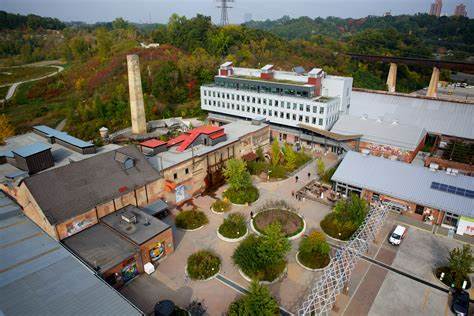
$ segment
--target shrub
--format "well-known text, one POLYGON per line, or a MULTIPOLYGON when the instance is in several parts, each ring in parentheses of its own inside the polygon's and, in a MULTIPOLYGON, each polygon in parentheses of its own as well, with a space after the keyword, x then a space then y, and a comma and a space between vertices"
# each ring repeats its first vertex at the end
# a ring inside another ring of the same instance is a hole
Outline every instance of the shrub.
POLYGON ((474 259, 470 245, 465 244, 462 248, 455 248, 450 251, 448 259, 449 264, 449 268, 452 276, 454 285, 456 288, 460 288, 465 279, 468 279, 468 275, 473 272, 474 259))
POLYGON ((230 188, 223 193, 224 197, 229 199, 232 203, 240 204, 251 203, 257 200, 259 196, 259 192, 257 188, 256 188, 252 186, 241 190, 235 190, 231 188, 230 188))
POLYGON ((436 267, 435 274, 438 279, 440 278, 442 273, 444 273, 444 276, 441 282, 450 287, 459 288, 461 288, 464 281, 467 281, 467 284, 466 289, 467 289, 471 288, 472 284, 471 285, 470 276, 466 275, 460 280, 456 281, 455 274, 451 269, 449 266, 445 266, 437 268, 436 267), (460 281, 459 283, 457 282, 460 281))
POLYGON ((325 218, 319 223, 323 231, 330 236, 342 240, 349 240, 354 233, 358 227, 355 223, 349 222, 342 222, 338 220, 334 212, 325 216, 325 218))
POLYGON ((188 257, 187 264, 187 272, 190 278, 196 280, 203 280, 207 279, 216 274, 219 270, 221 262, 219 258, 210 251, 202 250, 195 253, 188 257))
POLYGON ((198 228, 208 223, 208 220, 206 216, 203 212, 195 210, 191 210, 189 211, 183 211, 181 212, 176 216, 175 223, 178 228, 186 229, 190 229, 189 230, 198 228))
POLYGON ((231 159, 226 161, 225 167, 223 172, 226 179, 228 183, 230 188, 236 191, 248 188, 252 186, 251 178, 249 173, 247 170, 245 161, 237 159, 231 159))
POLYGON ((238 213, 232 213, 228 217, 224 219, 223 224, 220 225, 219 229, 219 233, 223 236, 228 238, 235 239, 241 237, 245 235, 247 231, 247 227, 246 223, 245 218, 242 214, 238 213))
POLYGON ((334 208, 334 212, 337 219, 341 222, 350 222, 354 223, 357 227, 362 224, 368 212, 369 207, 367 201, 353 193, 349 199, 342 199, 337 202, 334 208))
POLYGON ((231 208, 231 204, 226 197, 222 200, 217 200, 211 205, 212 209, 216 212, 226 212, 230 210, 231 208))
POLYGON ((248 294, 245 295, 232 303, 229 307, 228 315, 231 316, 263 315, 265 316, 280 315, 279 307, 275 299, 271 296, 270 292, 267 287, 261 285, 257 282, 253 281, 250 286, 248 294))
POLYGON ((232 257, 236 265, 247 275, 258 280, 272 281, 278 277, 283 271, 286 265, 285 257, 291 247, 289 242, 284 236, 279 225, 272 225, 266 230, 266 235, 260 236, 251 235, 244 240, 236 249, 232 257))
POLYGON ((325 237, 322 233, 317 231, 313 231, 312 233, 302 239, 299 245, 299 249, 298 258, 301 263, 309 268, 314 269, 318 269, 327 266, 330 260, 329 256, 330 248, 329 244, 326 241, 325 237))
POLYGON ((333 167, 325 171, 321 177, 321 181, 328 184, 331 184, 331 179, 335 172, 337 168, 335 167, 333 167))
POLYGON ((287 170, 283 165, 273 165, 275 166, 270 166, 268 171, 270 178, 277 179, 286 178, 287 170))
POLYGON ((268 170, 268 165, 266 162, 262 161, 252 161, 247 163, 247 168, 251 175, 259 175, 263 172, 268 170))

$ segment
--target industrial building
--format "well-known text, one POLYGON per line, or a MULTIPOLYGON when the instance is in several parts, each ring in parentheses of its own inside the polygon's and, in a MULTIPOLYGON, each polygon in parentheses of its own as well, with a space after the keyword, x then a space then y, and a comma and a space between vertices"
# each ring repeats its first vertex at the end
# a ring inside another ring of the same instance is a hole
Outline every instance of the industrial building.
POLYGON ((449 172, 431 169, 420 166, 355 152, 348 152, 332 177, 336 191, 347 196, 353 193, 360 195, 370 201, 380 202, 395 211, 430 225, 439 225, 445 228, 456 230, 457 234, 474 235, 474 178, 454 172, 449 172))
POLYGON ((267 65, 259 69, 242 68, 234 67, 231 62, 226 62, 220 66, 213 84, 201 86, 201 108, 210 112, 209 118, 210 122, 227 123, 237 118, 250 120, 255 119, 263 119, 271 125, 272 137, 281 137, 290 142, 299 142, 299 136, 304 130, 304 125, 321 130, 329 130, 337 120, 342 113, 346 113, 349 109, 352 86, 352 78, 327 75, 322 69, 315 68, 306 73, 302 70, 292 72, 275 70, 274 65, 267 65))
POLYGON ((59 314, 92 315, 142 315, 144 314, 102 280, 94 271, 89 269, 77 258, 64 248, 62 244, 50 237, 30 220, 23 215, 19 206, 2 192, 0 192, 0 259, 0 311, 1 315, 55 315, 59 314))

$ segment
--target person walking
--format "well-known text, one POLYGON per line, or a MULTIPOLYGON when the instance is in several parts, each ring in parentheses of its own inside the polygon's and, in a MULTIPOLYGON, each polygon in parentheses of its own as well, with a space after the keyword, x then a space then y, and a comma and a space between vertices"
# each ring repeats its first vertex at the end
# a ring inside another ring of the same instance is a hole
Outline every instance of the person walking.
POLYGON ((298 176, 295 176, 295 183, 297 183, 299 178, 298 176))
POLYGON ((308 179, 310 179, 311 175, 311 173, 309 172, 306 174, 308 175, 308 179))
POLYGON ((253 219, 254 213, 253 215, 253 211, 250 212, 251 219, 253 219))

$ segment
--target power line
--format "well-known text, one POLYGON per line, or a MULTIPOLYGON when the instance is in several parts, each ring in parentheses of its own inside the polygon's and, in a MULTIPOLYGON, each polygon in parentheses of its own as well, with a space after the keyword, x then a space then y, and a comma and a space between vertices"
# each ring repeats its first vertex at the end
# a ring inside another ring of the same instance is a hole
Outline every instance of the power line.
POLYGON ((220 3, 217 6, 217 8, 219 8, 221 12, 220 23, 221 26, 224 26, 229 24, 228 16, 228 12, 227 9, 233 8, 228 4, 234 2, 234 0, 215 0, 220 3))

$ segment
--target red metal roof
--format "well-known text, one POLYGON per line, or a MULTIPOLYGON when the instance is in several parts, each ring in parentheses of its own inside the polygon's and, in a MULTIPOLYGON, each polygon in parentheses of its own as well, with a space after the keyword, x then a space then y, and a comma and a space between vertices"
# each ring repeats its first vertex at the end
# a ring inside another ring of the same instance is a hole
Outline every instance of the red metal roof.
POLYGON ((202 126, 189 131, 169 141, 168 142, 168 146, 172 146, 180 144, 177 150, 181 152, 187 149, 196 139, 199 135, 203 134, 208 135, 212 138, 213 134, 223 134, 216 137, 221 137, 224 133, 224 128, 219 126, 206 125, 208 126, 202 126))
POLYGON ((140 143, 140 145, 146 147, 151 148, 155 148, 165 144, 167 143, 163 141, 158 139, 150 139, 145 141, 144 141, 140 143))
POLYGON ((186 139, 187 139, 188 135, 185 133, 184 133, 168 141, 167 144, 170 147, 178 144, 182 142, 186 139))
POLYGON ((220 132, 215 133, 209 136, 212 139, 216 139, 225 135, 225 132, 224 131, 220 131, 220 132))

